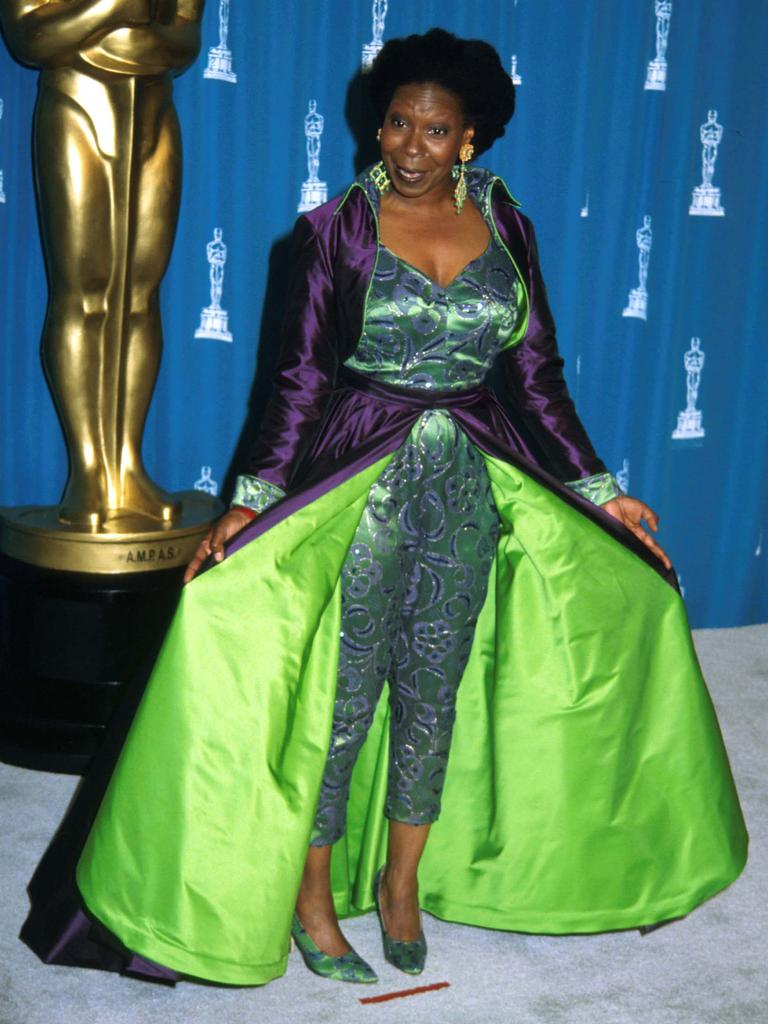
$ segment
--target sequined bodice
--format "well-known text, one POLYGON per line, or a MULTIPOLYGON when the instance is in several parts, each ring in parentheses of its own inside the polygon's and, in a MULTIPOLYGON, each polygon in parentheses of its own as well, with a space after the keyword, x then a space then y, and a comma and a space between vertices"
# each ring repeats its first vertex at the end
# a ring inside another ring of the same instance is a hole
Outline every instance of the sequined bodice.
MULTIPOLYGON (((445 288, 380 243, 365 302, 363 329, 356 350, 343 365, 396 387, 460 391, 482 385, 499 351, 521 342, 527 329, 530 296, 498 234, 491 199, 494 184, 501 180, 484 169, 471 167, 466 172, 469 199, 476 205, 492 235, 486 250, 464 267, 445 288)), ((476 496, 487 483, 487 473, 476 451, 447 407, 423 411, 382 477, 392 480, 393 495, 405 480, 421 483, 407 501, 436 502, 426 466, 433 465, 436 473, 447 473, 448 507, 455 512, 453 492, 476 496)), ((248 474, 239 476, 233 504, 263 511, 286 494, 272 482, 248 474)), ((597 505, 623 493, 611 473, 601 472, 565 484, 597 505)), ((364 191, 378 225, 381 196, 369 169, 358 177, 347 192, 359 187, 364 191)), ((402 506, 395 504, 402 511, 403 521, 411 521, 402 506)), ((514 206, 520 205, 507 190, 507 197, 514 206)))
POLYGON ((413 388, 462 389, 472 387, 484 380, 497 354, 509 339, 515 326, 517 310, 514 266, 493 234, 486 250, 466 267, 444 288, 381 244, 367 301, 362 335, 356 350, 344 365, 358 372, 370 374, 387 383, 413 388))

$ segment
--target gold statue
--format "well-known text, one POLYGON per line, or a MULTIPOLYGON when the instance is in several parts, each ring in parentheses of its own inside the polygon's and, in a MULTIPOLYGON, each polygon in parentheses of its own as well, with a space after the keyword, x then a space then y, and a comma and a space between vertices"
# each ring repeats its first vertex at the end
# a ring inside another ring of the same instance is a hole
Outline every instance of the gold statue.
POLYGON ((71 466, 58 517, 75 529, 121 532, 120 521, 134 533, 140 520, 169 524, 178 520, 182 505, 151 481, 142 463, 141 444, 144 425, 159 366, 162 344, 158 289, 172 250, 180 198, 180 131, 172 99, 172 78, 194 61, 200 47, 200 23, 204 0, 0 0, 0 18, 11 50, 20 61, 41 68, 34 122, 34 165, 49 286, 49 304, 42 339, 43 364, 63 426, 71 466))

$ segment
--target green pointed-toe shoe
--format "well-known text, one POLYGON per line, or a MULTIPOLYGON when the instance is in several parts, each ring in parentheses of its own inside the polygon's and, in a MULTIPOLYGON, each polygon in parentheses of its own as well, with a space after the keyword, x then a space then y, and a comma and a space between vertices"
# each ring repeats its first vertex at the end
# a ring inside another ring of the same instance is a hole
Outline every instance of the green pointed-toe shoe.
POLYGON ((320 950, 303 927, 295 913, 292 918, 291 933, 300 952, 308 968, 319 976, 335 980, 356 983, 372 983, 378 981, 378 977, 369 964, 353 950, 340 956, 330 956, 320 950))
POLYGON ((384 955, 386 960, 401 971, 413 975, 422 973, 425 963, 427 948, 426 941, 422 930, 418 939, 411 941, 393 939, 387 934, 384 924, 380 900, 380 892, 381 880, 384 869, 383 866, 377 873, 374 883, 374 898, 381 930, 384 955))

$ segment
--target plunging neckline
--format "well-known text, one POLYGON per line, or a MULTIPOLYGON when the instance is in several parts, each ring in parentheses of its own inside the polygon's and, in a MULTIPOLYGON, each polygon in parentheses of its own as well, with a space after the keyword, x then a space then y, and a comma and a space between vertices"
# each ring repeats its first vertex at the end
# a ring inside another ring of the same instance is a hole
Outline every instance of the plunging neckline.
POLYGON ((490 234, 489 240, 484 250, 480 254, 469 261, 451 280, 447 285, 442 285, 425 272, 408 261, 393 251, 384 243, 379 241, 378 245, 393 257, 393 258, 421 276, 434 287, 444 292, 450 289, 467 271, 472 265, 486 256, 491 249, 494 240, 492 231, 490 234))

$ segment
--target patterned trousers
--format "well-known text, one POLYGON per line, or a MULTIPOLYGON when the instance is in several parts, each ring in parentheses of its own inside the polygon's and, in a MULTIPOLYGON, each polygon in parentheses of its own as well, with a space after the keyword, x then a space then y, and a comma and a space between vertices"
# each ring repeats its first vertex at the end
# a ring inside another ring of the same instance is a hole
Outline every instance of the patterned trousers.
POLYGON ((350 779, 356 758, 367 734, 385 681, 389 681, 390 721, 390 750, 386 817, 411 824, 431 823, 438 818, 455 714, 456 692, 470 652, 477 617, 484 601, 498 534, 498 517, 483 459, 446 411, 431 410, 423 414, 370 493, 342 571, 342 611, 339 667, 330 746, 310 843, 318 847, 336 842, 344 833, 350 779))

